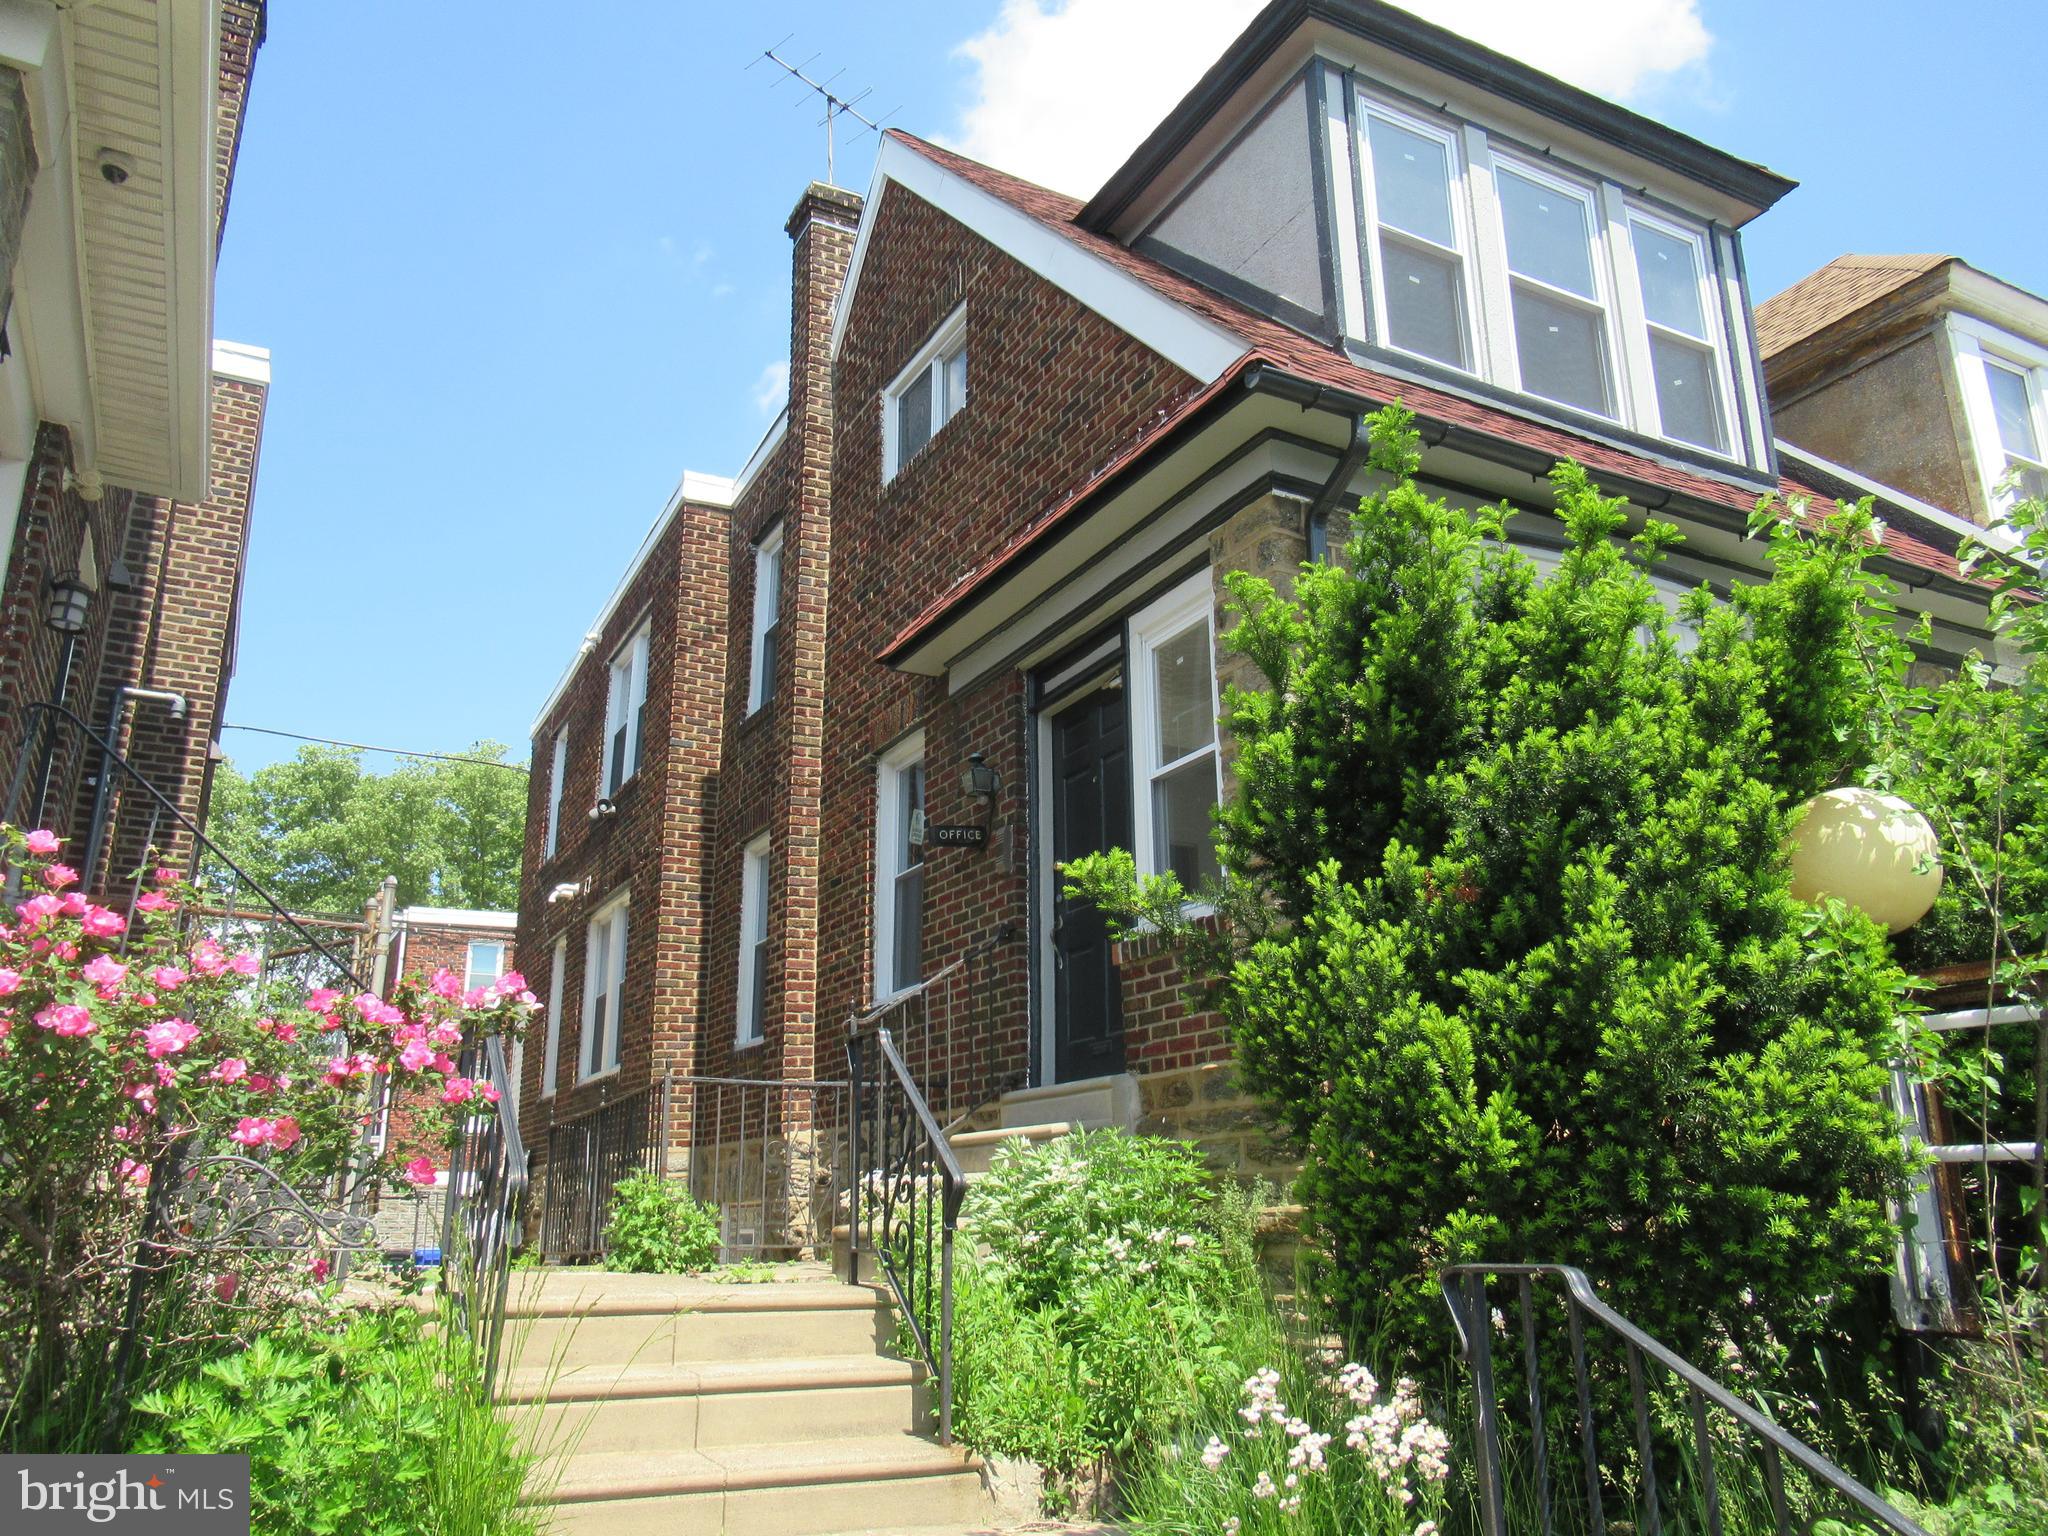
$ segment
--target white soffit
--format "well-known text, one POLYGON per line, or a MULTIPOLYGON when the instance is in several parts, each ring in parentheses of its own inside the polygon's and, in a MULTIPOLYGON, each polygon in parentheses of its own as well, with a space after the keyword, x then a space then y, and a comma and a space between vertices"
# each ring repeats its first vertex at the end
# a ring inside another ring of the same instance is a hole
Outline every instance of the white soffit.
POLYGON ((79 271, 97 422, 95 470, 112 483, 195 501, 206 494, 215 217, 213 204, 218 28, 213 0, 100 0, 64 10, 72 68, 73 133, 66 147, 78 195, 79 271), (98 158, 107 148, 133 162, 128 179, 117 187, 102 176, 98 158))
POLYGON ((885 136, 878 154, 845 284, 835 314, 831 343, 835 359, 840 348, 887 183, 893 182, 939 209, 1204 384, 1212 382, 1248 350, 1246 343, 1162 295, 1152 287, 898 140, 885 136))

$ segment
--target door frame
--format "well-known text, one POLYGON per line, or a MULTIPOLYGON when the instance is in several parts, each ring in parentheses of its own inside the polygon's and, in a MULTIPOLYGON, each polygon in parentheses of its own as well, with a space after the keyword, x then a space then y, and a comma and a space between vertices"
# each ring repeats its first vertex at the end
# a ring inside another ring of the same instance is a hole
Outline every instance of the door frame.
POLYGON ((1055 958, 1050 934, 1056 891, 1050 819, 1053 804, 1051 722, 1061 708, 1106 684, 1112 678, 1125 679, 1126 629, 1120 618, 1114 627, 1036 674, 1033 680, 1029 740, 1031 760, 1030 853, 1032 875, 1029 930, 1034 961, 1030 968, 1032 1021, 1029 1083, 1036 1088, 1057 1082, 1055 958))

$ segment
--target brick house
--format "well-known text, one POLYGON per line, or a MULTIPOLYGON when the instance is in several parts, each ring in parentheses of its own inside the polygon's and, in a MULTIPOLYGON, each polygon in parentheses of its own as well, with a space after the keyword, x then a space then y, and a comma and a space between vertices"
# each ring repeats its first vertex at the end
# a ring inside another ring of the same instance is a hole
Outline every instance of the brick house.
POLYGON ((1945 255, 1845 255, 1756 306, 1758 343, 1777 430, 1801 471, 1841 472, 1879 482, 1989 528, 2017 495, 2048 496, 2048 301, 1945 255))
MULTIPOLYGON (((1419 417, 1425 486, 1457 504, 1547 506, 1546 470, 1561 457, 1687 536, 1656 578, 1669 594, 1754 579, 1763 558, 1745 523, 1759 496, 1863 492, 1792 468, 1775 441, 1742 260, 1741 229, 1793 183, 1373 0, 1275 0, 1091 200, 1080 204, 895 130, 885 134, 866 196, 813 186, 796 210, 788 410, 723 499, 677 497, 535 726, 533 803, 518 936, 528 978, 549 1003, 545 1051, 527 1051, 526 1141, 545 1158, 549 1125, 652 1093, 662 1072, 781 1081, 843 1075, 850 1022, 878 1018, 918 1045, 910 1065, 937 1108, 1015 1133, 1080 1123, 1145 1127, 1201 1141, 1219 1167, 1283 1170, 1290 1158, 1234 1086, 1221 1022, 1188 1009, 1173 958, 1143 942, 1111 945, 1100 917, 1059 894, 1059 862, 1110 845, 1193 883, 1216 866, 1208 820, 1229 773, 1217 699, 1237 664, 1220 649, 1222 572, 1250 568, 1283 583, 1367 488, 1361 415, 1398 398, 1419 417), (619 722, 641 719, 650 744, 639 785, 605 789, 619 722), (621 665, 645 612, 651 660, 621 665)), ((1957 518, 1885 492, 1885 567, 1931 617, 1937 656, 1981 641, 1981 600, 1956 569, 1957 518)), ((1515 526, 1540 564, 1560 540, 1532 517, 1515 526)), ((668 1117, 670 1159, 690 1145, 690 1126, 668 1117)))
MULTIPOLYGON (((70 855, 80 859, 94 803, 93 755, 68 738, 49 751, 27 739, 26 705, 60 701, 105 735, 193 822, 203 822, 224 695, 233 664, 241 573, 271 370, 267 351, 212 338, 213 280, 253 65, 265 28, 264 0, 112 0, 89 8, 24 7, 0 29, 0 271, 7 273, 7 339, 0 379, 0 764, 25 780, 17 813, 71 835, 70 855), (45 618, 61 590, 83 605, 74 634, 61 634, 45 618)), ((100 875, 114 879, 140 862, 146 841, 175 862, 190 857, 189 841, 134 793, 112 796, 100 875)))

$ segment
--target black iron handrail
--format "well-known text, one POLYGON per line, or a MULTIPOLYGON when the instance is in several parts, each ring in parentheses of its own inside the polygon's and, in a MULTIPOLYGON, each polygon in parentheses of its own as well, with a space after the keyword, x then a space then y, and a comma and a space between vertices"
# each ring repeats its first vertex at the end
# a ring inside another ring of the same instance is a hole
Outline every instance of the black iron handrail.
POLYGON ((441 1273, 443 1289, 482 1354, 482 1389, 488 1395, 494 1382, 506 1316, 512 1249, 518 1240, 529 1180, 526 1153, 520 1136, 501 1037, 494 1035, 465 1047, 458 1070, 465 1076, 490 1082, 496 1100, 466 1117, 451 1157, 444 1200, 441 1273))
POLYGON ((1499 1413, 1492 1363, 1491 1333, 1496 1325, 1485 1287, 1490 1277, 1517 1281, 1526 1385, 1520 1395, 1530 1422, 1530 1463, 1545 1536, 1556 1528, 1535 1306, 1535 1281, 1551 1277, 1563 1283, 1587 1524, 1592 1536, 1603 1536, 1606 1526, 1593 1388, 1586 1343, 1587 1318, 1624 1343, 1644 1506, 1642 1528, 1654 1536, 1663 1529, 1645 1362, 1653 1362, 1684 1387, 1690 1413, 1708 1536, 1723 1536, 1720 1483, 1708 1407, 1722 1410, 1756 1440, 1772 1517, 1780 1536, 1810 1533, 1819 1521, 1853 1522, 1892 1536, 1929 1536, 1921 1526, 1853 1477, 1602 1302, 1585 1274, 1575 1267, 1555 1264, 1473 1264, 1449 1265, 1439 1279, 1457 1333, 1459 1353, 1471 1371, 1482 1536, 1508 1536, 1499 1413), (1843 1506, 1814 1512, 1795 1524, 1786 1488, 1787 1461, 1843 1506))
POLYGON ((999 1063, 995 993, 984 970, 997 950, 1019 936, 1019 926, 1006 922, 939 970, 849 1019, 848 1037, 867 1035, 887 1026, 928 1107, 948 1130, 956 1129, 1011 1088, 1023 1086, 1028 1074, 1021 1063, 1007 1071, 999 1063))
POLYGON ((940 1444, 951 1444, 954 1243, 967 1181, 958 1161, 885 1026, 850 1034, 848 1046, 851 1079, 847 1181, 850 1281, 859 1283, 861 1253, 874 1255, 928 1370, 937 1382, 940 1444))
MULTIPOLYGON (((151 831, 145 841, 153 843, 155 827, 166 814, 192 838, 195 851, 202 851, 234 874, 239 888, 246 887, 334 970, 337 979, 352 991, 367 990, 352 966, 328 948, 261 883, 201 831, 195 822, 81 717, 61 704, 37 701, 24 706, 23 744, 8 783, 5 802, 0 802, 0 819, 16 822, 32 754, 28 749, 35 733, 28 717, 43 716, 48 729, 54 730, 59 722, 68 723, 101 753, 101 774, 116 770, 153 802, 151 831)), ((105 828, 95 825, 88 840, 95 864, 105 828)), ((81 871, 83 889, 94 890, 98 869, 90 866, 81 871)), ((130 904, 139 892, 139 871, 130 904)))

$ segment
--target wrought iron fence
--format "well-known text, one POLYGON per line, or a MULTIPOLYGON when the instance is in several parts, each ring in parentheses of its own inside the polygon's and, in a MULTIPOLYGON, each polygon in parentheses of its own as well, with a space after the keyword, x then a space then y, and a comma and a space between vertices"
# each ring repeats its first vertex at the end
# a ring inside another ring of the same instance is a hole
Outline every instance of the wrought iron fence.
POLYGON ((721 1259, 809 1259, 830 1250, 845 1143, 845 1082, 785 1081, 677 1075, 665 1079, 671 1124, 670 1142, 687 1160, 685 1176, 693 1196, 718 1208, 721 1224, 721 1259))
POLYGON ((605 1250, 604 1236, 613 1190, 620 1180, 637 1171, 664 1172, 670 1136, 668 1091, 665 1079, 616 1098, 606 1097, 597 1107, 549 1126, 540 1239, 542 1257, 552 1262, 601 1259, 605 1250))
POLYGON ((1582 1270, 1551 1264, 1472 1264, 1447 1267, 1439 1278, 1471 1379, 1481 1536, 1509 1536, 1511 1504, 1516 1533, 1605 1535, 1615 1508, 1614 1528, 1658 1536, 1667 1528, 1722 1536, 1733 1503, 1747 1505, 1739 1528, 1773 1527, 1779 1536, 1808 1536, 1822 1521, 1897 1536, 1928 1536, 1911 1518, 1600 1301, 1582 1270), (1521 1348, 1523 1381, 1495 1377, 1492 1346, 1496 1332, 1521 1348), (1619 1407, 1631 1423, 1601 1429, 1619 1407))
POLYGON ((853 1034, 848 1044, 850 1066, 848 1183, 849 1279, 858 1284, 863 1254, 874 1257, 937 1387, 940 1442, 951 1443, 953 1286, 955 1236, 967 1182, 954 1153, 886 1026, 853 1034))
POLYGON ((529 1178, 526 1155, 511 1107, 513 1099, 501 1037, 494 1035, 465 1047, 458 1068, 464 1076, 487 1079, 496 1090, 497 1100, 465 1119, 450 1159, 442 1241, 442 1287, 481 1353, 483 1390, 488 1394, 494 1381, 504 1326, 512 1249, 519 1236, 529 1178))
POLYGON ((1005 1041, 1002 1033, 1005 1020, 996 983, 999 950, 1018 936, 1017 926, 1008 923, 928 978, 849 1021, 849 1037, 887 1028, 926 1105, 949 1131, 1010 1090, 1024 1086, 1029 1074, 1023 1040, 1005 1041))

